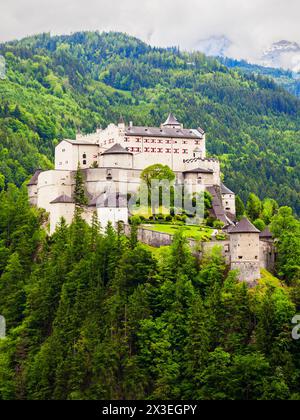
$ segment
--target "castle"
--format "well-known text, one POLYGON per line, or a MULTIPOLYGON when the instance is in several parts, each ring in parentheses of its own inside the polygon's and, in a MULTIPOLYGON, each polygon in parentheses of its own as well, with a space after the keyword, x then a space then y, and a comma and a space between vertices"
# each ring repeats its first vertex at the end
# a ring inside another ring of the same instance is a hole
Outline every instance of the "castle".
POLYGON ((85 136, 78 134, 76 140, 62 140, 55 149, 55 170, 37 171, 29 182, 28 187, 31 204, 47 210, 50 216, 50 233, 54 232, 59 221, 63 217, 67 223, 71 223, 75 208, 73 193, 75 183, 74 178, 79 164, 83 172, 86 191, 89 201, 83 213, 85 219, 89 224, 96 210, 101 225, 106 226, 109 221, 114 224, 120 220, 127 224, 129 215, 126 197, 128 193, 135 193, 139 190, 141 173, 148 166, 159 163, 171 167, 176 177, 176 183, 182 184, 192 192, 207 190, 212 196, 211 216, 222 221, 230 237, 229 251, 231 268, 239 268, 241 278, 254 283, 260 276, 260 267, 267 267, 271 264, 269 256, 270 252, 269 241, 259 237, 260 233, 246 218, 236 225, 235 193, 227 188, 221 181, 220 164, 218 159, 206 157, 206 136, 203 128, 185 129, 173 114, 169 114, 167 120, 158 127, 134 126, 131 121, 127 126, 122 118, 117 125, 111 123, 107 128, 85 136), (114 200, 110 200, 112 185, 114 200))

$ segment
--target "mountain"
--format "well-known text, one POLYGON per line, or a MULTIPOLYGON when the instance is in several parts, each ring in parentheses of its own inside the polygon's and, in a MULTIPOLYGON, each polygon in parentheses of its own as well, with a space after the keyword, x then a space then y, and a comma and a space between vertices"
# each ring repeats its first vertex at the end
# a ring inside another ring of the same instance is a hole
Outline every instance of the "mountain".
POLYGON ((203 53, 208 56, 219 57, 225 57, 228 50, 231 45, 231 42, 227 37, 223 36, 214 36, 200 40, 196 44, 195 49, 203 53))
MULTIPOLYGON (((260 59, 258 59, 256 64, 263 67, 279 69, 290 71, 297 74, 300 70, 300 46, 298 43, 285 40, 281 40, 274 43, 262 52, 260 59)), ((195 45, 196 50, 200 51, 209 56, 216 57, 220 57, 224 58, 229 56, 228 50, 232 43, 226 36, 212 36, 201 40, 195 45)))
POLYGON ((261 64, 267 67, 282 68, 291 70, 295 72, 300 72, 300 47, 299 43, 282 40, 272 44, 268 49, 264 51, 263 56, 262 54, 261 64))
POLYGON ((54 36, 43 34, 0 45, 0 54, 6 58, 7 78, 0 81, 0 188, 10 182, 20 185, 38 168, 48 168, 52 165, 55 145, 63 138, 74 138, 77 130, 87 133, 116 120, 122 115, 127 120, 142 125, 159 125, 171 109, 185 126, 192 127, 203 126, 207 133, 207 145, 209 153, 219 157, 228 187, 235 190, 245 201, 251 191, 263 198, 273 196, 281 205, 288 204, 300 215, 300 101, 277 85, 269 78, 227 67, 214 58, 208 58, 199 52, 180 52, 177 47, 167 49, 151 47, 137 39, 120 33, 79 32, 68 36, 54 36))

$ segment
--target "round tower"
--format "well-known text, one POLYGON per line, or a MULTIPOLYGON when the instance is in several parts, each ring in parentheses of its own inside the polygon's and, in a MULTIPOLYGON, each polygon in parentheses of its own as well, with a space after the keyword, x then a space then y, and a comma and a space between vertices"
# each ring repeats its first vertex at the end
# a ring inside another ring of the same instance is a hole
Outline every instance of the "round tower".
POLYGON ((119 144, 115 143, 111 148, 107 150, 102 153, 102 167, 107 168, 133 169, 133 153, 130 152, 123 147, 119 144))
POLYGON ((231 228, 230 228, 228 232, 230 236, 230 246, 231 270, 239 270, 239 278, 241 281, 245 281, 251 285, 254 285, 256 281, 260 278, 260 254, 259 235, 260 231, 245 217, 238 224, 231 228))

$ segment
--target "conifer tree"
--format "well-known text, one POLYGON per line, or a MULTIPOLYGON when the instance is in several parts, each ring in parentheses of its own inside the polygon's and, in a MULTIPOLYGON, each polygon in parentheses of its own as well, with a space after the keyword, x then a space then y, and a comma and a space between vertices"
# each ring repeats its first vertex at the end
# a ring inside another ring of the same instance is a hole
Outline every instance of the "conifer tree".
POLYGON ((82 171, 79 164, 77 170, 75 174, 75 184, 73 197, 77 211, 83 209, 83 207, 87 205, 88 201, 85 193, 83 176, 82 171))

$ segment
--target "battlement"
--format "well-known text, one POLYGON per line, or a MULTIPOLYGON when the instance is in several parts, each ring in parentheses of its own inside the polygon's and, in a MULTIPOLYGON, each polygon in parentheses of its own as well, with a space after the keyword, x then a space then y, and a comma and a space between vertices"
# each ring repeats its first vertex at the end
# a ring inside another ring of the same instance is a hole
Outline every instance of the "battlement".
POLYGON ((183 159, 183 163, 196 163, 200 161, 201 162, 212 162, 219 163, 219 160, 216 158, 206 158, 194 157, 196 158, 183 159))

